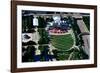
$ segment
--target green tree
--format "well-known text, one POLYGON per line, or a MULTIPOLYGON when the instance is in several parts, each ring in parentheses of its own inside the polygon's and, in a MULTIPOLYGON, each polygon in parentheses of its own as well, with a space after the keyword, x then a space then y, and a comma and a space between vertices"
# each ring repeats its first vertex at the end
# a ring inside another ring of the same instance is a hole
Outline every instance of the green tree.
POLYGON ((46 22, 43 17, 38 16, 40 17, 38 17, 38 22, 39 26, 37 27, 41 28, 45 28, 46 26, 46 22))

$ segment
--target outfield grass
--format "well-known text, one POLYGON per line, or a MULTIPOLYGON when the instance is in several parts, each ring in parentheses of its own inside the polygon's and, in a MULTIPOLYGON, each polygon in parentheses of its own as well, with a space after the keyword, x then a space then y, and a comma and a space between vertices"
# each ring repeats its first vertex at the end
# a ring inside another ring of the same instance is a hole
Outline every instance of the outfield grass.
POLYGON ((52 35, 51 38, 51 42, 53 46, 59 50, 59 52, 57 54, 57 59, 60 60, 68 60, 68 59, 70 52, 67 52, 65 51, 69 49, 73 46, 74 42, 74 41, 71 35, 72 34, 68 34, 66 35, 52 35))
POLYGON ((71 35, 69 34, 65 35, 52 35, 51 38, 51 42, 54 47, 59 49, 60 50, 66 50, 70 49, 73 45, 74 42, 71 35))

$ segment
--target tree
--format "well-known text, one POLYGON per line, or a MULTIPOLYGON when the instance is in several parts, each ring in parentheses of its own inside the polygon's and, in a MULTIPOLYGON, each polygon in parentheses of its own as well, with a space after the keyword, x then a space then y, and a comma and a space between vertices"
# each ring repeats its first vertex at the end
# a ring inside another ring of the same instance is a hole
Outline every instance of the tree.
POLYGON ((33 16, 22 16, 22 32, 28 32, 33 28, 33 24, 32 26, 33 22, 33 16))
POLYGON ((45 28, 46 26, 46 20, 45 22, 44 18, 40 17, 38 17, 38 22, 39 26, 37 27, 41 28, 45 28))
POLYGON ((38 30, 40 37, 40 38, 38 42, 40 44, 49 44, 50 38, 48 37, 48 33, 45 29, 41 28, 39 28, 38 30))

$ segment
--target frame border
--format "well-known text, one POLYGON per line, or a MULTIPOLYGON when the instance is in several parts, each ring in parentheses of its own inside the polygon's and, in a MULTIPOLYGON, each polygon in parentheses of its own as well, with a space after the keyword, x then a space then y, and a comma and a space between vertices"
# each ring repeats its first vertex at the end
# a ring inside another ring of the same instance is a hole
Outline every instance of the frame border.
POLYGON ((41 2, 26 1, 11 1, 11 72, 13 73, 18 72, 22 72, 37 71, 41 71, 50 70, 54 70, 69 69, 84 68, 88 68, 97 67, 97 6, 93 5, 86 5, 72 4, 55 3, 41 2), (67 8, 65 7, 70 8, 74 8, 89 9, 94 9, 94 26, 95 24, 94 29, 94 64, 90 64, 78 65, 73 65, 61 66, 57 66, 43 67, 28 68, 17 68, 17 48, 16 50, 17 46, 16 48, 17 44, 17 5, 21 5, 34 6, 39 6, 54 7, 60 7, 67 8))

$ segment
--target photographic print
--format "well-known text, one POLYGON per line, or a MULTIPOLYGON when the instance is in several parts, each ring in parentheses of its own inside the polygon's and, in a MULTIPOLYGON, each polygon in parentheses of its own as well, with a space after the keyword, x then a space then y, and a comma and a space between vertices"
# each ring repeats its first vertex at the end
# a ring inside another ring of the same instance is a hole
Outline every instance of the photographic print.
POLYGON ((41 61, 39 62, 46 61, 53 61, 70 60, 80 60, 89 59, 90 53, 90 34, 90 15, 89 13, 85 13, 65 12, 60 12, 40 11, 36 11, 22 10, 22 62, 34 62, 41 61))
POLYGON ((97 39, 96 33, 97 28, 96 19, 96 6, 82 5, 66 4, 48 3, 34 2, 16 1, 12 1, 12 46, 12 60, 11 64, 15 64, 13 65, 12 66, 12 72, 33 71, 51 70, 60 69, 79 68, 96 67, 97 59, 96 58, 97 49, 96 51, 97 45, 96 43, 97 39))

